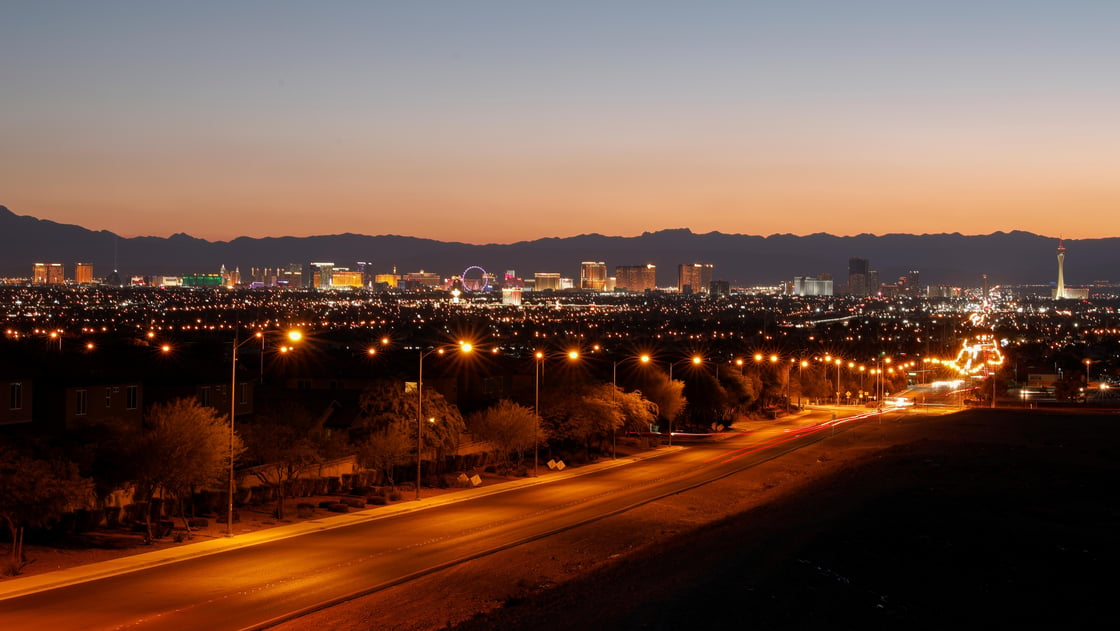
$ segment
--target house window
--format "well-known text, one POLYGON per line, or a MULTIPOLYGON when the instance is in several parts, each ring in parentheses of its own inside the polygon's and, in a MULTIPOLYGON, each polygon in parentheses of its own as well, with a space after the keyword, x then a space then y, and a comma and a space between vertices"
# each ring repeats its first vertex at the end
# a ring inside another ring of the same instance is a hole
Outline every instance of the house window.
POLYGON ((242 383, 241 385, 239 399, 239 404, 244 405, 248 404, 248 383, 242 383))
POLYGON ((105 388, 105 405, 106 409, 111 408, 112 402, 112 388, 105 388))
POLYGON ((18 410, 22 409, 22 383, 10 383, 10 410, 18 410))
POLYGON ((201 406, 207 407, 211 405, 210 386, 202 386, 200 392, 201 406))
POLYGON ((87 390, 84 389, 76 390, 75 412, 77 416, 83 416, 87 414, 87 390))
POLYGON ((138 386, 127 386, 126 391, 126 409, 133 410, 138 408, 138 386))

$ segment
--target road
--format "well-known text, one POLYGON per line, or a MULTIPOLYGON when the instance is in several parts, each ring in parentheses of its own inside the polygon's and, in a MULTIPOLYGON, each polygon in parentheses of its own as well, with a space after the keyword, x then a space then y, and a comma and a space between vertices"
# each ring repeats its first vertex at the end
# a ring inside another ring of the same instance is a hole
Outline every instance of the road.
POLYGON ((533 485, 336 529, 327 530, 0 601, 0 628, 158 629, 162 631, 205 628, 209 630, 257 628, 467 560, 592 521, 727 476, 816 441, 863 417, 855 416, 833 420, 831 412, 814 412, 781 430, 737 436, 724 440, 691 442, 665 455, 552 483, 533 485))

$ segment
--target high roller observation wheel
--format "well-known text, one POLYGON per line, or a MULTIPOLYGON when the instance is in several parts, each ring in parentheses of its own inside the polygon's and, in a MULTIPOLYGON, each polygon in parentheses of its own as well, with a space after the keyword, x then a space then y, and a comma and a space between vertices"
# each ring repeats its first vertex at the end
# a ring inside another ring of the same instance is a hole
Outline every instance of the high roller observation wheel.
POLYGON ((487 291, 490 289, 487 272, 481 267, 476 265, 474 265, 465 269, 460 277, 463 288, 468 291, 475 291, 467 286, 467 276, 469 272, 476 270, 481 273, 481 280, 482 286, 477 291, 487 291))

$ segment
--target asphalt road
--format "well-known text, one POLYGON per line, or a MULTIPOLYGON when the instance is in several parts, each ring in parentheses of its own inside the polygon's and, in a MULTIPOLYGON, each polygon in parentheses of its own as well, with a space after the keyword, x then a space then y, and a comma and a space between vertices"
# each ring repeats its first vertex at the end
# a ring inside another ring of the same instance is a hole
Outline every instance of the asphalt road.
POLYGON ((684 442, 681 449, 662 456, 551 483, 534 485, 358 524, 192 559, 0 601, 0 629, 206 629, 214 631, 260 627, 501 549, 567 529, 731 474, 823 438, 844 427, 843 417, 833 429, 830 413, 817 413, 799 419, 796 429, 744 435, 723 440, 684 442))

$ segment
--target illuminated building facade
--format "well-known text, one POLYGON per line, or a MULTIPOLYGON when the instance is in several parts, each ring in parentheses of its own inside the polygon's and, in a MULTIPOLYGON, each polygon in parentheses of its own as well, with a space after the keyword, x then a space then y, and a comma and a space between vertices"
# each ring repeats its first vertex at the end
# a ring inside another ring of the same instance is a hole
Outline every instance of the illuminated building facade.
POLYGON ((605 290, 607 278, 607 270, 605 262, 600 262, 586 261, 581 263, 580 270, 580 288, 584 290, 598 291, 601 292, 605 290))
POLYGON ((534 291, 557 290, 561 289, 560 277, 560 273, 544 272, 539 272, 534 274, 534 291))
POLYGON ((374 283, 378 285, 384 284, 386 287, 395 288, 398 286, 400 280, 400 276, 396 274, 377 274, 374 278, 374 283))
POLYGON ((331 277, 333 287, 356 288, 360 288, 364 286, 364 274, 360 271, 343 268, 337 268, 333 270, 331 277))
POLYGON ((223 278, 221 274, 193 274, 183 275, 180 281, 182 286, 187 287, 219 287, 223 286, 223 278))
POLYGON ((792 287, 792 294, 799 296, 833 296, 833 282, 831 279, 823 280, 815 278, 800 276, 802 277, 794 277, 792 287))
POLYGON ((693 263, 691 264, 678 264, 678 292, 683 294, 702 293, 708 293, 713 273, 714 265, 709 263, 693 263))
POLYGON ((432 288, 439 287, 442 283, 442 277, 437 273, 425 272, 423 269, 418 272, 410 272, 403 275, 403 281, 406 289, 432 288))
POLYGON ((312 273, 311 284, 312 288, 328 288, 334 285, 332 278, 334 267, 334 262, 313 262, 310 265, 312 273))
POLYGON ((61 263, 35 263, 33 266, 33 283, 41 285, 52 285, 56 284, 60 285, 65 283, 64 269, 61 263))
POLYGON ((86 263, 80 262, 75 264, 74 282, 78 284, 92 284, 94 279, 93 274, 93 267, 92 263, 86 263))
POLYGON ((634 292, 653 291, 656 287, 656 266, 651 264, 632 266, 616 266, 615 275, 615 289, 634 292))

